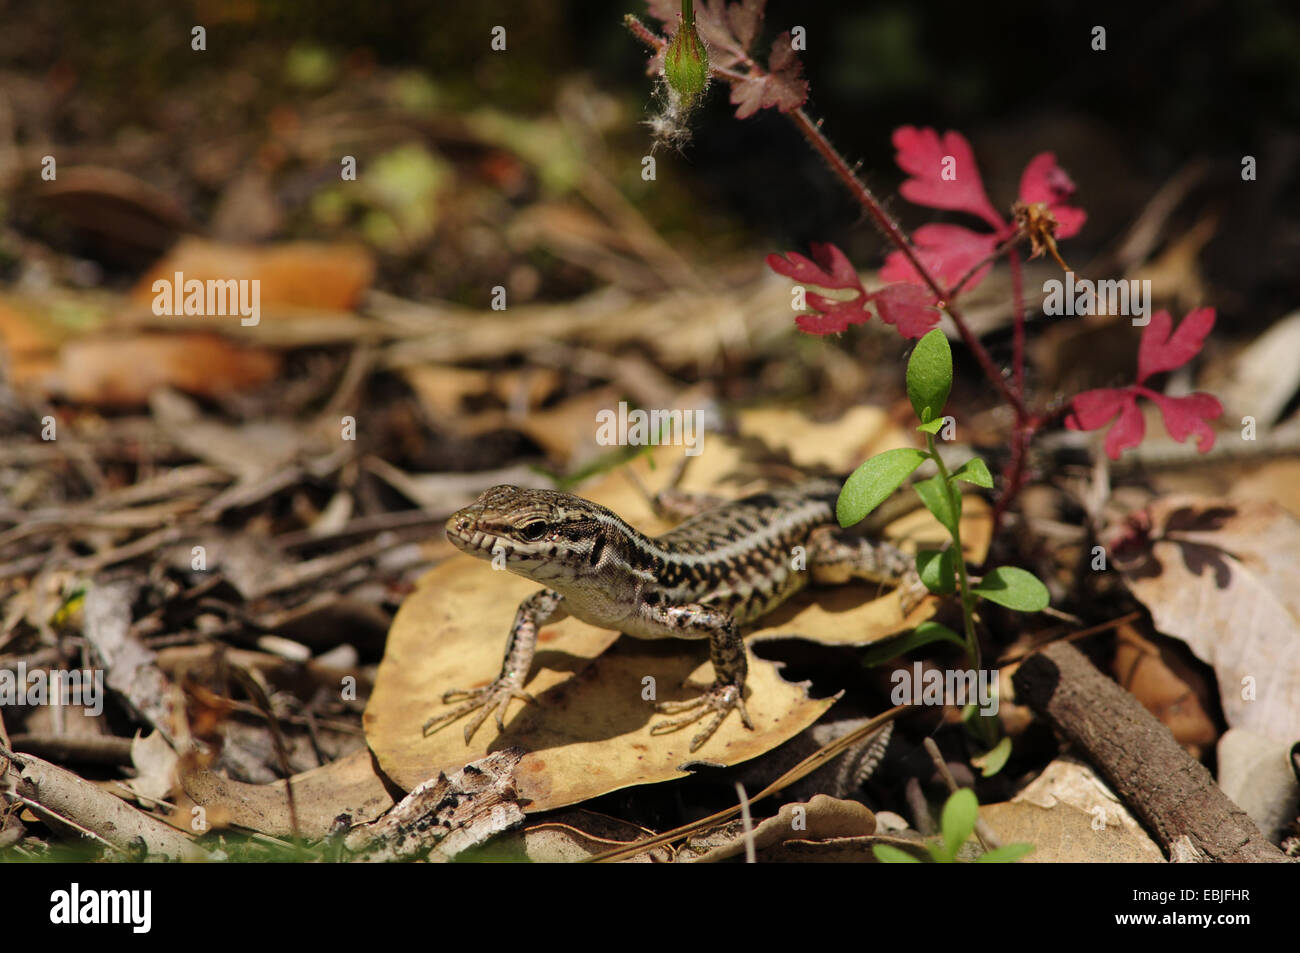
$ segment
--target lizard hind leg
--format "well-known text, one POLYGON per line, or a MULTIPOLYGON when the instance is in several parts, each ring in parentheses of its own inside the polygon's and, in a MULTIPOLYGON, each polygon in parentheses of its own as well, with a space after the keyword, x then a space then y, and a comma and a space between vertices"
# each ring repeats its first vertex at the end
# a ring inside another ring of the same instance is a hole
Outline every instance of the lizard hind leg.
POLYGON ((847 535, 830 526, 813 530, 808 539, 809 567, 814 582, 825 585, 839 585, 856 578, 895 586, 900 590, 901 608, 904 615, 909 614, 929 593, 919 576, 913 557, 888 542, 874 542, 868 538, 847 535))

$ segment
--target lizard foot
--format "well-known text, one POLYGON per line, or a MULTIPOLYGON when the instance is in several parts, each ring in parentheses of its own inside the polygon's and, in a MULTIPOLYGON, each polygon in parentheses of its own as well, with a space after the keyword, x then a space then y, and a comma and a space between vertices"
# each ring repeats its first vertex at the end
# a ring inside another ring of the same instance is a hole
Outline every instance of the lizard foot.
POLYGON ((454 689, 443 694, 443 704, 449 704, 462 696, 465 700, 454 708, 430 718, 423 726, 422 733, 426 737, 471 712, 479 711, 464 728, 464 740, 468 745, 474 734, 490 714, 494 715, 499 730, 504 730, 504 716, 511 700, 518 698, 534 704, 537 700, 511 679, 496 678, 491 684, 478 688, 466 690, 454 689))
POLYGON ((684 701, 665 701, 656 704, 657 710, 666 714, 687 713, 677 718, 670 718, 651 727, 651 735, 665 734, 693 724, 712 711, 712 717, 704 729, 692 739, 689 750, 694 753, 713 735, 731 710, 737 710, 745 727, 753 731, 753 725, 749 717, 743 700, 741 687, 730 683, 716 684, 695 698, 684 701))

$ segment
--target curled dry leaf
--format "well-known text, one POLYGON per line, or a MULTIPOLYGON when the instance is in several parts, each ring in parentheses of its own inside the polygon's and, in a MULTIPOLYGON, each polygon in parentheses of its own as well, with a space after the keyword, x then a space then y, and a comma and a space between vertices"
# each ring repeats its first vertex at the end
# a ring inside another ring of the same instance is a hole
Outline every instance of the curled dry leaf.
POLYGON ((1139 519, 1109 532, 1110 549, 1130 591, 1150 610, 1157 630, 1185 641, 1198 658, 1215 668, 1220 696, 1227 724, 1285 743, 1300 737, 1300 586, 1300 522, 1275 503, 1173 495, 1153 502, 1139 519))
MULTIPOLYGON (((353 824, 370 821, 387 811, 394 803, 386 785, 374 769, 369 751, 361 749, 326 765, 297 774, 289 779, 294 793, 299 835, 309 839, 318 839, 328 836, 338 815, 348 814, 353 824)), ((261 785, 229 780, 200 767, 195 760, 183 758, 180 763, 181 781, 185 792, 195 805, 205 807, 207 824, 213 828, 236 826, 279 837, 294 836, 284 781, 261 785)), ((189 823, 188 810, 182 820, 189 823)))
MULTIPOLYGON (((759 851, 791 840, 818 841, 833 838, 870 836, 876 832, 875 815, 863 804, 819 794, 806 803, 788 803, 782 806, 778 814, 761 822, 753 828, 752 839, 755 849, 759 851)), ((727 841, 695 859, 700 862, 715 862, 743 854, 746 848, 746 836, 741 822, 737 820, 727 824, 727 841)))
MULTIPOLYGON (((534 812, 568 805, 621 788, 682 777, 692 761, 733 765, 775 748, 814 722, 835 699, 809 699, 805 686, 785 682, 774 663, 751 655, 747 703, 756 730, 748 731, 732 716, 694 757, 688 751, 692 730, 652 736, 649 727, 662 718, 642 695, 644 678, 653 677, 658 700, 687 697, 683 682, 706 683, 713 677, 706 646, 678 640, 648 643, 569 619, 542 628, 536 662, 525 688, 537 698, 539 705, 512 704, 500 734, 490 718, 466 746, 462 721, 423 737, 420 726, 441 708, 441 694, 449 688, 482 685, 497 673, 515 605, 537 589, 537 584, 466 556, 455 556, 429 572, 398 612, 365 716, 366 737, 384 772, 407 791, 440 771, 449 772, 504 745, 527 750, 516 775, 524 810, 534 812)), ((887 638, 919 623, 935 611, 929 599, 905 619, 893 592, 876 599, 873 587, 857 585, 805 591, 763 619, 747 640, 799 637, 836 645, 860 645, 887 638)), ((710 435, 700 456, 685 473, 684 489, 740 495, 757 487, 737 487, 732 478, 742 470, 740 450, 730 441, 710 435)), ((652 519, 648 504, 624 473, 616 471, 581 493, 613 509, 645 532, 659 533, 668 527, 652 519)), ((926 513, 918 511, 889 528, 907 545, 937 540, 943 532, 926 513)), ((963 535, 974 543, 969 558, 979 560, 987 540, 988 508, 972 498, 964 516, 963 535)), ((651 490, 663 486, 681 450, 660 447, 654 471, 640 458, 632 464, 651 490)), ((800 446, 789 454, 796 464, 809 447, 800 446)))

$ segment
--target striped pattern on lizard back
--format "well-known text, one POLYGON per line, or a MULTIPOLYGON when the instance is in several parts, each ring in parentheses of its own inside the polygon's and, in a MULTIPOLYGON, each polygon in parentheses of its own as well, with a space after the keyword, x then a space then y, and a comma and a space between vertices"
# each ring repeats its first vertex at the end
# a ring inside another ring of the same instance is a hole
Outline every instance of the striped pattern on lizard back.
POLYGON ((809 573, 793 569, 795 546, 805 546, 810 531, 815 527, 834 524, 839 484, 831 480, 818 480, 795 487, 784 487, 761 492, 701 513, 653 540, 654 568, 658 581, 656 591, 645 593, 647 601, 661 600, 668 604, 699 603, 727 611, 742 625, 754 620, 783 602, 806 585, 809 573))

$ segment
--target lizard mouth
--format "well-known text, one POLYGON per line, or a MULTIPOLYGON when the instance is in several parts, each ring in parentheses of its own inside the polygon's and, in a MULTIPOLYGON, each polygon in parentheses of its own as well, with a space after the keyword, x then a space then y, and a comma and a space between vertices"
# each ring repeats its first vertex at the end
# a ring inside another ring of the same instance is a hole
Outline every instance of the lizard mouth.
POLYGON ((500 552, 508 558, 515 555, 515 549, 510 540, 491 532, 485 531, 472 521, 462 518, 457 513, 449 519, 446 525, 446 534, 449 541, 460 550, 476 557, 491 560, 500 552))
POLYGON ((475 529, 465 530, 458 530, 449 526, 447 532, 448 540, 458 548, 465 552, 475 555, 491 556, 492 551, 501 540, 501 537, 475 529))

